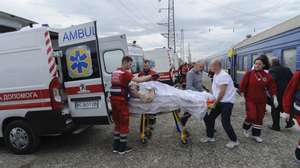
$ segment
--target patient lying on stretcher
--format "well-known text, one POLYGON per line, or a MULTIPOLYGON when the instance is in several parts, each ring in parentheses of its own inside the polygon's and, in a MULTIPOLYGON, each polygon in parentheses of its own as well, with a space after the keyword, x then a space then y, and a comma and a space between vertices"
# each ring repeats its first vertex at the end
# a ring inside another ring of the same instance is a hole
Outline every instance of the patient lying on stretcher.
POLYGON ((185 112, 188 112, 202 118, 205 114, 209 105, 213 103, 214 97, 210 93, 204 92, 199 92, 188 90, 181 90, 163 83, 155 81, 148 81, 150 82, 139 83, 141 84, 131 83, 130 88, 130 93, 132 98, 129 102, 130 108, 131 113, 145 113, 154 114, 158 113, 171 111, 176 109, 180 109, 185 112))
POLYGON ((155 89, 153 88, 145 88, 144 90, 140 90, 139 87, 138 83, 132 82, 132 84, 131 82, 129 86, 130 92, 130 96, 134 98, 138 98, 142 100, 143 102, 148 103, 152 102, 154 100, 155 96, 155 89))

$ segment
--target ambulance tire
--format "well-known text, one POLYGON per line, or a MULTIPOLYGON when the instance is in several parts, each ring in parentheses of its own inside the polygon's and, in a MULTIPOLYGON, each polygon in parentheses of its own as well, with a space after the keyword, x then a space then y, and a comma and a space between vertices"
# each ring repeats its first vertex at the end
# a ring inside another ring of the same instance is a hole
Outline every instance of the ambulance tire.
POLYGON ((29 154, 35 152, 39 146, 40 142, 40 138, 37 134, 31 127, 29 123, 23 120, 16 120, 11 122, 9 122, 4 131, 4 140, 7 147, 15 154, 29 154), (17 146, 13 144, 10 139, 10 132, 14 130, 19 130, 23 136, 23 139, 25 135, 27 141, 27 145, 21 148, 15 147, 17 146))

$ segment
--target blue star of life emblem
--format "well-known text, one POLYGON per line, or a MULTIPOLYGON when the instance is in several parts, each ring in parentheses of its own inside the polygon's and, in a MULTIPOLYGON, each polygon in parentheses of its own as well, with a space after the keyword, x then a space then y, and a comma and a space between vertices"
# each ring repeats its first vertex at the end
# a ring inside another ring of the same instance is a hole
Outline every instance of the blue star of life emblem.
POLYGON ((88 66, 88 64, 84 61, 87 57, 85 53, 84 54, 80 54, 80 51, 76 51, 75 54, 76 55, 70 56, 70 60, 74 63, 71 66, 71 67, 74 71, 76 68, 78 72, 81 73, 83 72, 83 68, 87 68, 88 66))

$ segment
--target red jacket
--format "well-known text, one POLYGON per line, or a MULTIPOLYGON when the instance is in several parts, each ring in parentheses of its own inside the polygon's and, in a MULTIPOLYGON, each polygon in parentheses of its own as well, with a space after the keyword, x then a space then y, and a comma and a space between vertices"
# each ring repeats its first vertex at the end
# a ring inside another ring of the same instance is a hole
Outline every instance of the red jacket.
POLYGON ((138 75, 138 77, 147 76, 148 75, 152 75, 153 76, 151 80, 157 80, 159 77, 159 75, 154 71, 150 69, 149 71, 141 71, 138 75))
POLYGON ((129 83, 132 79, 133 78, 133 74, 128 70, 122 69, 123 68, 119 68, 112 73, 111 84, 111 95, 110 99, 113 100, 127 100, 128 96, 128 87, 129 83))
POLYGON ((182 64, 179 68, 179 71, 180 75, 186 75, 189 70, 189 69, 188 65, 184 64, 183 66, 182 64))
POLYGON ((290 113, 291 111, 291 107, 293 102, 294 96, 295 93, 297 89, 300 89, 300 82, 299 84, 300 76, 300 71, 296 71, 293 75, 292 79, 289 81, 288 86, 287 86, 283 95, 283 111, 287 113, 290 113))
POLYGON ((272 96, 277 94, 276 93, 276 85, 271 75, 264 71, 259 71, 251 70, 246 73, 243 78, 240 84, 240 91, 245 94, 246 101, 252 101, 256 103, 266 103, 267 101, 267 96, 266 92, 268 91, 272 96))

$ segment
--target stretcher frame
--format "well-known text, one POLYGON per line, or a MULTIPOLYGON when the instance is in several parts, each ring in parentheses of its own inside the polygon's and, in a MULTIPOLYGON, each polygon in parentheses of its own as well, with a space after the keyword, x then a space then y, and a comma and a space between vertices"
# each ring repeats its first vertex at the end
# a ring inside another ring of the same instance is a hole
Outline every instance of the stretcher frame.
MULTIPOLYGON (((181 124, 180 118, 179 116, 180 110, 173 110, 175 111, 171 111, 175 122, 175 126, 177 131, 179 134, 180 138, 180 142, 183 144, 187 144, 188 142, 188 138, 187 134, 186 127, 181 124)), ((146 135, 147 127, 147 122, 149 122, 146 116, 148 114, 143 113, 142 115, 141 113, 140 124, 140 140, 142 144, 146 144, 148 143, 148 139, 146 135)))

